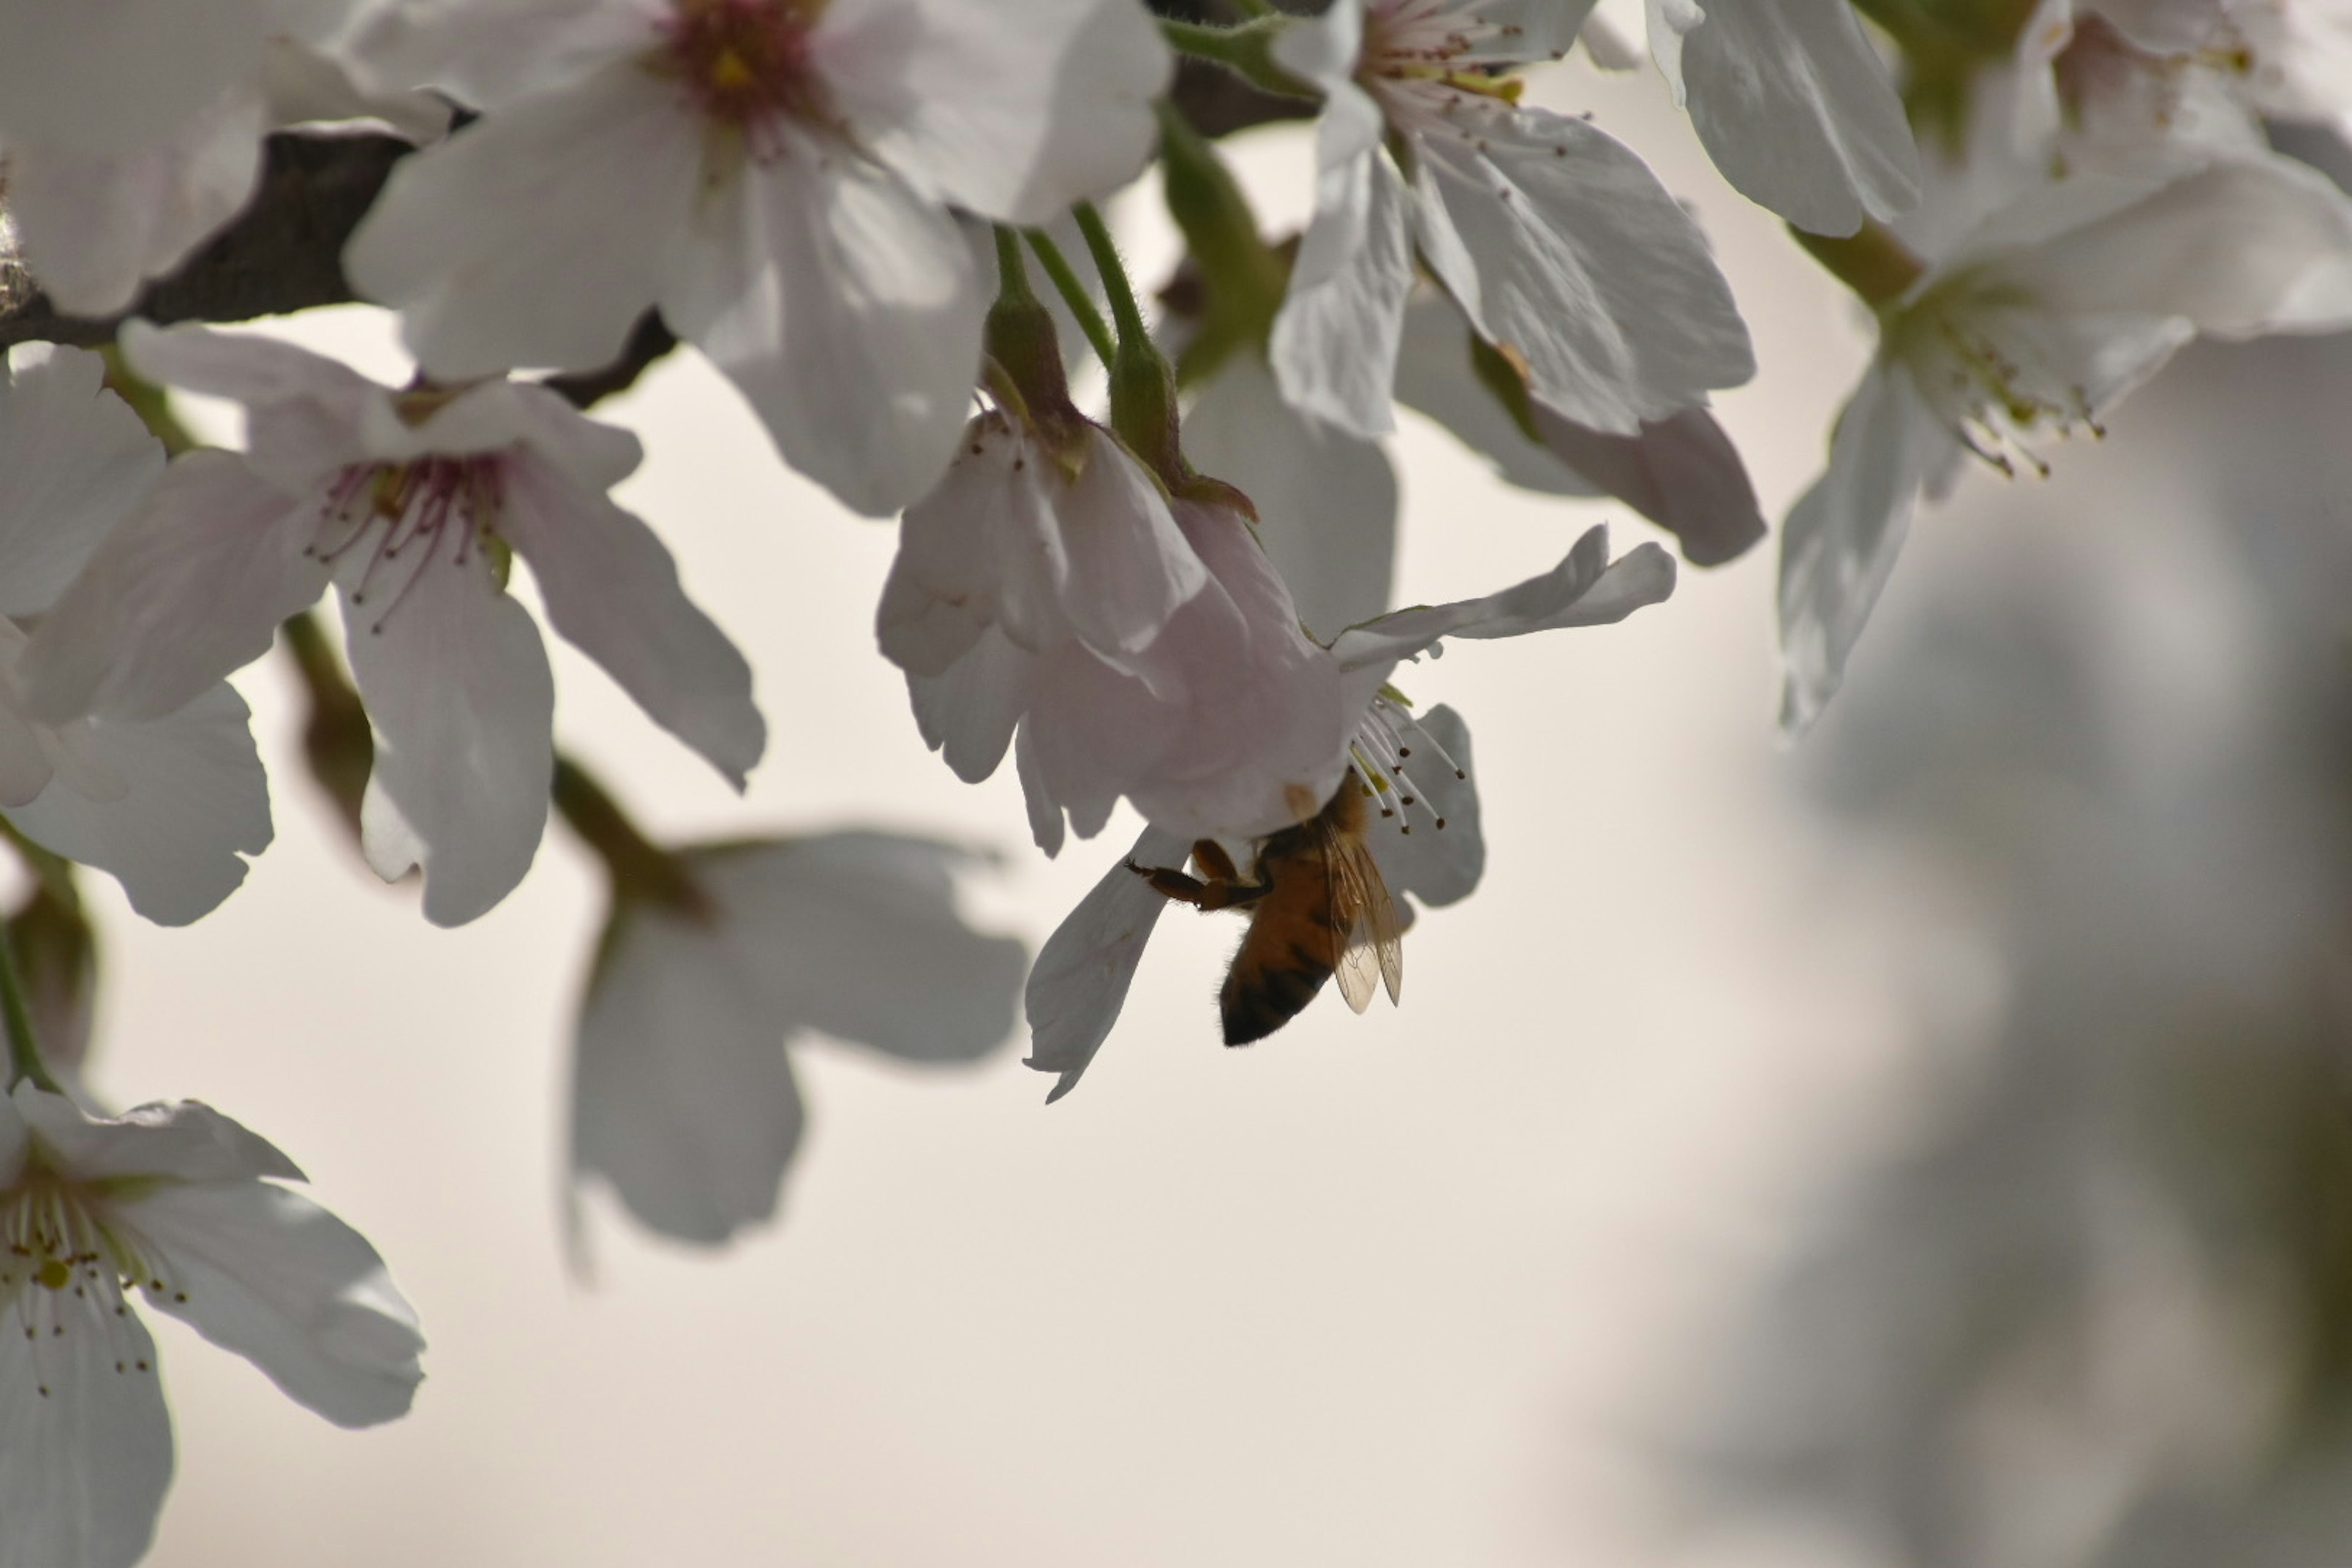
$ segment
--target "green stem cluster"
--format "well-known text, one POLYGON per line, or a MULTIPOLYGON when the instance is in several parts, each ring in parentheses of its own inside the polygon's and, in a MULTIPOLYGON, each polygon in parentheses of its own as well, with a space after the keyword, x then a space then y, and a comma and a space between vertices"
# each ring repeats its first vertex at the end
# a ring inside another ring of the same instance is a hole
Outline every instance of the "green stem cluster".
POLYGON ((0 929, 0 1026, 5 1026, 10 1068, 10 1086, 27 1080, 49 1093, 64 1092, 40 1057, 9 932, 0 929))

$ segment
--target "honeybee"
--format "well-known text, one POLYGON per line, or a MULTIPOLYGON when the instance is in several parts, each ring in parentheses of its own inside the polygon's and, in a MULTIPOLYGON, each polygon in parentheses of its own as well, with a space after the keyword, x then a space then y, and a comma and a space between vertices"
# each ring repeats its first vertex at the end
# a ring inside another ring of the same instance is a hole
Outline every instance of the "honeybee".
POLYGON ((1178 868, 1127 865, 1165 897, 1207 910, 1247 909, 1252 917, 1220 993, 1224 1043, 1237 1047, 1263 1038, 1298 1015, 1332 974, 1351 1008, 1361 1014, 1383 982, 1393 1004, 1402 983, 1400 913, 1366 843, 1366 800, 1372 793, 1352 767, 1328 802, 1294 826, 1262 840, 1246 880, 1224 848, 1211 839, 1195 843, 1191 858, 1204 877, 1197 879, 1178 868))

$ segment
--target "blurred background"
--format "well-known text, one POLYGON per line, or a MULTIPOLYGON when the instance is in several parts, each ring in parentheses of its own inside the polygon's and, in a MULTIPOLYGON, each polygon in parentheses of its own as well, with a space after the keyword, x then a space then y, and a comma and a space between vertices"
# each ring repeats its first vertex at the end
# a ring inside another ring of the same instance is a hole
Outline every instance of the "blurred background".
MULTIPOLYGON (((925 1073, 819 1040, 793 1047, 812 1121, 776 1226, 719 1256, 650 1241, 592 1197, 588 1278, 568 1268, 560 1230, 567 1039, 603 900, 600 872, 555 824, 524 889, 475 926, 437 931, 365 871, 299 765, 292 683, 270 662, 240 678, 278 783, 278 841, 222 911, 183 932, 144 926, 105 888, 109 967, 91 1082, 117 1103, 198 1095, 278 1141, 386 1256, 432 1342, 415 1415, 363 1435, 331 1430, 170 1321, 157 1328, 182 1453, 154 1564, 515 1563, 1529 1564, 1643 1568, 2341 1564, 2352 1541, 2352 1129, 2346 1093, 2352 881, 2352 346, 2315 342, 2192 351, 2039 483, 1974 473, 1922 520, 1838 704, 1796 752, 1775 747, 1769 544, 1619 627, 1456 648, 1405 674, 1417 701, 1453 703, 1471 722, 1491 857, 1480 892, 1414 926, 1405 1005, 1357 1018, 1327 999, 1254 1050, 1218 1047, 1213 1000, 1239 922, 1171 914, 1086 1082, 1050 1110, 1018 1038, 976 1070, 925 1073)), ((667 837, 879 824, 1001 849, 972 912, 1036 945, 1133 837, 1129 820, 1045 863, 1029 846, 1011 771, 970 789, 924 751, 870 616, 896 539, 787 474, 730 390, 686 350, 599 413, 641 432, 649 459, 620 496, 671 541, 689 589, 751 656, 774 742, 744 802, 559 644, 559 737, 667 837)), ((1762 375, 1718 404, 1775 520, 1822 466, 1830 422, 1867 353, 1866 323, 1767 216, 1722 187, 1651 72, 1604 78, 1577 64, 1538 79, 1538 100, 1600 117, 1699 209, 1755 331, 1762 375)), ((1404 416, 1402 602, 1481 594, 1549 566, 1591 520, 1650 536, 1623 509, 1516 493, 1437 428, 1404 416)), ((1295 125, 1245 132, 1231 148, 1272 226, 1304 217, 1312 145, 1295 125)), ((405 374, 383 318, 346 310, 283 329, 386 380, 405 374)), ((1143 278, 1174 251, 1148 187, 1118 214, 1143 278)))

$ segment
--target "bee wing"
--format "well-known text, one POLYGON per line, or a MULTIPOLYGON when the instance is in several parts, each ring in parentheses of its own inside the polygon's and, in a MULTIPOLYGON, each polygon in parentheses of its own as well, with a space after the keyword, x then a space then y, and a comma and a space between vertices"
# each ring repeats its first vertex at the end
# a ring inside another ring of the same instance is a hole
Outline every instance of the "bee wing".
POLYGON ((1397 907, 1362 837, 1331 832, 1326 837, 1325 858, 1332 881, 1334 914, 1348 924, 1334 972, 1342 995, 1355 1012, 1363 1013, 1383 982, 1392 1005, 1398 1001, 1402 984, 1402 926, 1397 907))

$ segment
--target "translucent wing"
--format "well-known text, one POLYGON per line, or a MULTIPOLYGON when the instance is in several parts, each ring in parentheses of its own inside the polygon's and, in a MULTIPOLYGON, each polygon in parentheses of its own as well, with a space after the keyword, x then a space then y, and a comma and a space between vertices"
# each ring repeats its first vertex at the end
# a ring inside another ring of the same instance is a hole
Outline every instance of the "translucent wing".
POLYGON ((1398 910, 1363 839, 1358 835, 1327 830, 1324 836, 1325 861, 1332 882, 1332 915, 1347 930, 1334 968, 1340 992, 1353 1010, 1361 1014, 1369 1005, 1378 985, 1383 982, 1392 1005, 1398 1001, 1402 984, 1402 928, 1398 910))

